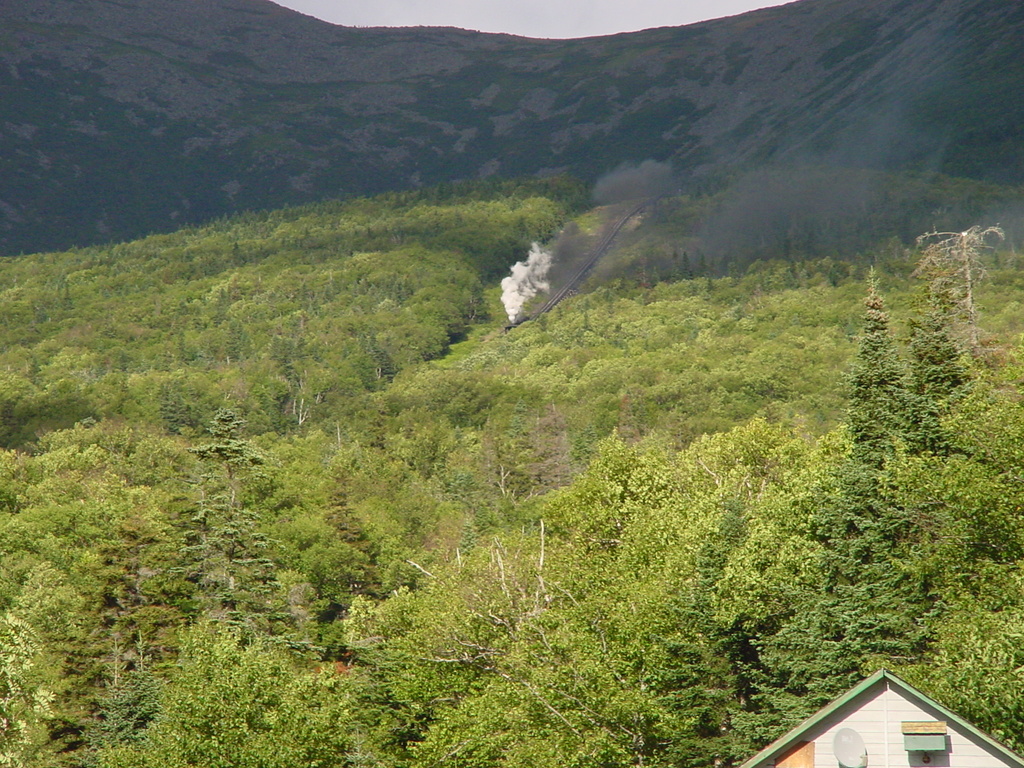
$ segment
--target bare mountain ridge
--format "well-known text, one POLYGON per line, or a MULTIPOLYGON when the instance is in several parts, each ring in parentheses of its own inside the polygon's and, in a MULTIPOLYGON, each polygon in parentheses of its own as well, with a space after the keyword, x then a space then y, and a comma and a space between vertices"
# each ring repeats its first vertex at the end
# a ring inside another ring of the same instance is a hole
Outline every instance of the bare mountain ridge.
POLYGON ((549 41, 437 28, 355 29, 331 25, 259 0, 1 0, 0 22, 0 253, 34 250, 127 237, 236 211, 480 176, 570 172, 591 179, 625 161, 669 160, 689 178, 788 161, 925 169, 1012 183, 1024 183, 1024 107, 1017 95, 1024 84, 1024 4, 1010 0, 808 0, 698 25, 571 41, 549 41))

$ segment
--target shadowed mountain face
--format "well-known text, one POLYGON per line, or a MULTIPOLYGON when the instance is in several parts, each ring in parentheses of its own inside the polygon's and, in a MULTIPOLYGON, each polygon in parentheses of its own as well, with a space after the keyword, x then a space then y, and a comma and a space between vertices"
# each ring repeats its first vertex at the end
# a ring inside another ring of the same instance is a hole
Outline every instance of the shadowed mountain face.
POLYGON ((491 175, 571 173, 593 179, 624 161, 669 160, 687 178, 711 177, 768 163, 812 163, 931 170, 1009 183, 1024 181, 1024 3, 1006 0, 808 0, 705 24, 573 41, 545 41, 444 29, 355 29, 332 26, 261 0, 0 0, 0 253, 59 248, 165 230, 231 212, 491 175))

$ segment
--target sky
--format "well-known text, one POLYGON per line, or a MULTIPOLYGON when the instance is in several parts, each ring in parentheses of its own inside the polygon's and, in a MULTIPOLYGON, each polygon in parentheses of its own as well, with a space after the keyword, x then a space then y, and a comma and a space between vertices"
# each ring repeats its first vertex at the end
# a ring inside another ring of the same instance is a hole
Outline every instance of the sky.
POLYGON ((274 0, 279 4, 333 23, 350 26, 452 26, 486 32, 502 32, 540 38, 574 38, 618 33, 662 26, 679 26, 741 13, 758 8, 782 4, 781 0, 442 0, 274 0))

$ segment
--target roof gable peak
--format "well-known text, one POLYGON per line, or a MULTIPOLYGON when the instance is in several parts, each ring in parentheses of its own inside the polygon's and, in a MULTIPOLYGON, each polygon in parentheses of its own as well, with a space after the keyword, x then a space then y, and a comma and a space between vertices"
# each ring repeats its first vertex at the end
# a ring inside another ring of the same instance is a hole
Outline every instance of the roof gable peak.
POLYGON ((742 764, 739 768, 755 768, 778 756, 800 741, 801 737, 832 716, 848 704, 877 686, 886 686, 910 700, 936 711, 951 725, 985 745, 1003 758, 1011 765, 1024 768, 1024 758, 1000 743, 943 705, 928 696, 889 670, 883 667, 825 706, 742 764))

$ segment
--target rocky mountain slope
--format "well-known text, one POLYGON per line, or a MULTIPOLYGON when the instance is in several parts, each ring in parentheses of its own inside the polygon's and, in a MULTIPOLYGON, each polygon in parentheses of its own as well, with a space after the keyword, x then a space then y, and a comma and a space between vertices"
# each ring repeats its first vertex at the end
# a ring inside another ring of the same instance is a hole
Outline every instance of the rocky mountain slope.
POLYGON ((576 41, 547 41, 446 29, 353 29, 330 25, 260 0, 2 0, 0 18, 0 254, 56 248, 170 229, 235 211, 468 178, 568 172, 593 179, 624 161, 671 160, 682 180, 720 177, 770 162, 906 167, 1013 183, 1024 183, 1024 101, 1024 4, 1002 0, 808 0, 713 22, 576 41))

